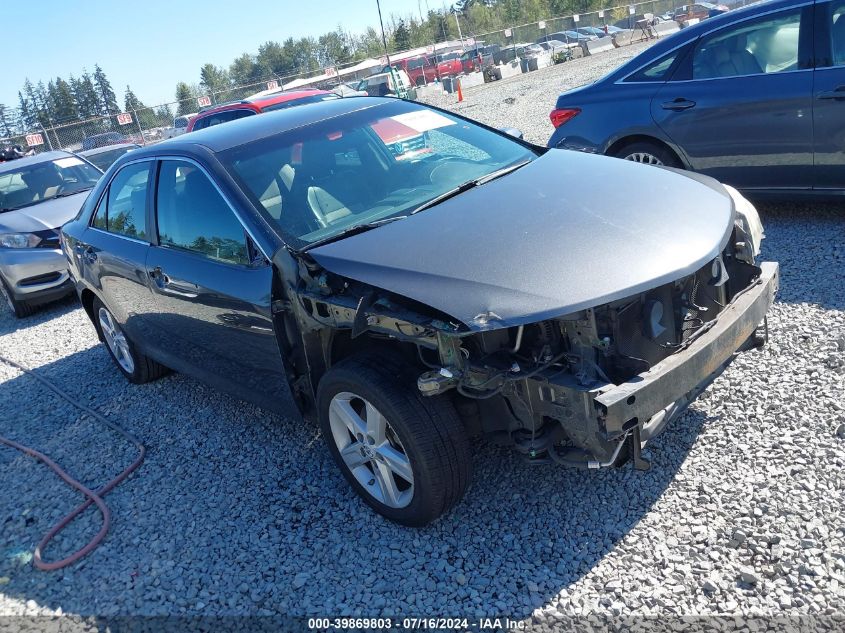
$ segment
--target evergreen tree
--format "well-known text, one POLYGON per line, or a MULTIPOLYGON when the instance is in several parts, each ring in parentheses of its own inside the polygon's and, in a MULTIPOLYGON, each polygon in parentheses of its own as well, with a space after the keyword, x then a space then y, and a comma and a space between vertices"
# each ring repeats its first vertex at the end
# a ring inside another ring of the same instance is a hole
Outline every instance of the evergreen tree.
POLYGON ((174 117, 173 111, 168 104, 157 107, 154 111, 155 126, 167 126, 172 125, 174 117))
POLYGON ((100 115, 100 100, 98 96, 97 91, 91 76, 84 68, 83 73, 79 80, 74 85, 73 78, 71 78, 71 84, 80 118, 87 119, 100 115))
POLYGON ((318 38, 317 43, 319 61, 322 66, 328 66, 337 64, 345 61, 351 57, 351 53, 347 37, 342 31, 339 26, 338 29, 323 35, 318 38))
POLYGON ((147 108, 134 93, 127 84, 124 99, 124 111, 128 112, 141 110, 147 108))
POLYGON ((7 138, 13 136, 12 124, 10 121, 6 106, 4 104, 0 104, 0 136, 7 138))
POLYGON ((211 94, 221 92, 225 90, 229 87, 229 79, 227 71, 212 64, 205 64, 201 69, 200 74, 201 80, 200 85, 204 92, 211 94))
POLYGON ((73 92, 69 83, 60 77, 55 80, 52 92, 51 103, 53 120, 59 122, 65 122, 78 119, 78 111, 73 92))
POLYGON ((196 111, 197 105, 195 99, 196 98, 188 84, 184 82, 178 82, 176 88, 177 112, 177 116, 179 116, 196 111))
POLYGON ((407 50, 411 48, 411 38, 410 33, 404 21, 401 17, 392 35, 394 50, 401 51, 407 50))
MULTIPOLYGON (((34 130, 37 125, 37 120, 31 102, 22 91, 18 91, 20 119, 20 124, 24 131, 34 130)), ((25 85, 30 81, 27 78, 25 85)))
MULTIPOLYGON (((260 80, 262 75, 260 67, 252 56, 247 53, 243 53, 242 55, 234 60, 230 66, 228 72, 230 80, 233 86, 240 86, 256 82, 260 80)), ((267 73, 268 76, 273 73, 267 73)))
POLYGON ((51 110, 50 96, 43 82, 39 81, 30 99, 34 104, 36 117, 41 125, 46 127, 52 125, 51 110))
POLYGON ((116 100, 116 96, 109 81, 104 72, 96 63, 93 78, 93 83, 96 89, 98 104, 98 113, 102 115, 110 115, 119 112, 120 110, 116 100))

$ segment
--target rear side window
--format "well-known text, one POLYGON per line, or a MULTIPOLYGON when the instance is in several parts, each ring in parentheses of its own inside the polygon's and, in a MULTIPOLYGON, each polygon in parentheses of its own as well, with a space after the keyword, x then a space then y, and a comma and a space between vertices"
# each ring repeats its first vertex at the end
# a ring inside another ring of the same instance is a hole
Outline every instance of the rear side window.
POLYGON ((640 82, 667 81, 670 77, 670 72, 676 59, 681 52, 675 51, 655 61, 626 78, 626 82, 640 82))
POLYGON ((137 239, 146 240, 148 236, 146 224, 147 197, 150 162, 143 162, 125 166, 116 174, 98 207, 93 220, 93 226, 99 229, 137 239))
POLYGON ((748 21, 723 29, 714 34, 702 38, 693 51, 692 70, 692 79, 720 78, 784 72, 798 69, 801 9, 790 10, 748 21))
POLYGON ((244 229, 225 200, 206 175, 192 163, 175 160, 166 160, 161 163, 157 188, 156 205, 159 245, 186 250, 212 259, 235 264, 249 264, 249 259, 244 229))
POLYGON ((250 109, 243 108, 241 109, 228 110, 210 114, 198 119, 195 123, 193 129, 196 130, 202 129, 227 122, 255 114, 255 112, 250 109))

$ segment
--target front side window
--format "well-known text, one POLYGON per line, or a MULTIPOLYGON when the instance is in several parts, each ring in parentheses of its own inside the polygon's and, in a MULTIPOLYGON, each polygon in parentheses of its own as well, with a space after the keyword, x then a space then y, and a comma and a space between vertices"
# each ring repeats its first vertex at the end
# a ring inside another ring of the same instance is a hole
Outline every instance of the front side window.
POLYGON ((150 162, 143 162, 125 166, 115 175, 100 203, 93 219, 93 226, 106 231, 142 240, 147 240, 146 219, 146 209, 150 162))
POLYGON ((833 60, 833 65, 838 66, 845 66, 845 2, 835 2, 831 4, 831 41, 833 60))
POLYGON ((157 186, 156 207, 159 245, 166 247, 181 249, 202 255, 212 259, 235 264, 249 264, 249 259, 244 229, 225 200, 206 175, 195 164, 178 160, 165 160, 161 162, 157 186))
POLYGON ((459 118, 409 102, 397 100, 321 121, 234 148, 220 154, 220 158, 259 210, 275 223, 288 243, 298 249, 329 238, 353 226, 405 215, 421 205, 458 186, 496 171, 528 162, 536 157, 535 152, 512 139, 459 118))
POLYGON ((7 171, 0 176, 0 212, 13 210, 34 205, 58 197, 63 197, 89 190, 94 187, 101 174, 97 169, 74 155, 32 164, 12 171, 7 171))
POLYGON ((784 72, 798 69, 801 9, 787 11, 740 23, 703 38, 696 46, 693 53, 692 70, 693 79, 721 78, 784 72))

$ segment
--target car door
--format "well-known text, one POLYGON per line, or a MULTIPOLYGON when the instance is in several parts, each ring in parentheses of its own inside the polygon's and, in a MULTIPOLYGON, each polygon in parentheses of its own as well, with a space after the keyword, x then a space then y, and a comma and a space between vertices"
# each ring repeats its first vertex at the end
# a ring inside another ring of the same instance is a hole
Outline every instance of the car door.
POLYGON ((271 312, 272 267, 264 254, 258 251, 233 207, 205 169, 192 160, 173 158, 159 161, 154 201, 155 235, 147 255, 146 271, 157 308, 153 318, 157 332, 157 344, 166 365, 194 375, 220 389, 271 408, 279 406, 285 387, 283 367, 274 333, 271 312))
POLYGON ((82 276, 98 291, 100 298, 118 321, 122 328, 137 345, 143 353, 147 353, 148 330, 146 318, 154 308, 145 267, 149 245, 148 208, 151 186, 151 169, 154 163, 150 158, 123 165, 114 175, 99 201, 90 223, 75 246, 75 253, 82 276))
POLYGON ((691 168, 743 189, 808 189, 812 186, 813 142, 812 103, 812 4, 757 15, 707 33, 698 39, 670 81, 657 92, 651 103, 652 116, 656 123, 683 152, 691 168))
POLYGON ((813 119, 815 131, 815 148, 814 187, 819 190, 845 190, 845 0, 837 0, 833 2, 817 4, 817 25, 818 43, 817 65, 814 75, 814 88, 813 119))

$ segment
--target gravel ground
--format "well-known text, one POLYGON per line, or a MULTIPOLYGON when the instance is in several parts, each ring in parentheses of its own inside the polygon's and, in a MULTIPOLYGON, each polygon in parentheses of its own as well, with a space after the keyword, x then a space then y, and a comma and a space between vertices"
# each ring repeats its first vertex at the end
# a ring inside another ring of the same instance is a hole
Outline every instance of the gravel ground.
MULTIPOLYGON (((743 354, 681 418, 647 448, 653 469, 643 474, 629 468, 588 472, 528 464, 513 453, 481 442, 474 454, 475 481, 464 502, 433 526, 415 531, 385 522, 359 502, 335 468, 316 431, 291 414, 281 418, 216 392, 178 374, 144 386, 128 385, 113 366, 81 308, 69 299, 20 322, 0 312, 0 353, 23 362, 136 434, 150 449, 144 466, 106 498, 113 514, 112 529, 100 548, 77 565, 49 574, 32 568, 32 549, 51 525, 80 500, 44 466, 0 446, 0 615, 37 614, 127 615, 226 614, 497 615, 539 620, 581 614, 844 614, 845 602, 845 208, 817 205, 763 205, 767 234, 763 257, 782 263, 782 290, 769 316, 771 339, 767 349, 743 354)), ((49 394, 32 379, 0 363, 0 434, 44 450, 90 487, 101 485, 135 458, 131 445, 49 394)), ((558 90, 601 73, 635 52, 634 47, 548 69, 491 87, 468 90, 461 111, 494 125, 519 125, 530 140, 544 142, 552 129, 546 117, 558 90)), ((80 546, 99 528, 99 515, 91 510, 44 553, 52 561, 80 546)))

